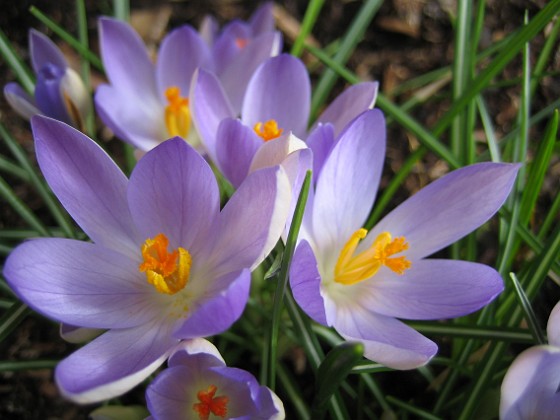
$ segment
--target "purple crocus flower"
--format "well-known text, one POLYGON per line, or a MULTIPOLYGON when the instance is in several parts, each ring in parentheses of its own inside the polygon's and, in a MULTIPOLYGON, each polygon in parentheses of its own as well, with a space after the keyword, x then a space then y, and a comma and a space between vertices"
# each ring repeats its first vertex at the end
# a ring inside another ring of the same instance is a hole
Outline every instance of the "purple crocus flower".
POLYGON ((13 109, 23 117, 29 119, 34 115, 42 114, 65 122, 83 130, 83 119, 90 109, 90 99, 86 88, 78 74, 70 67, 58 47, 45 35, 31 28, 29 32, 29 44, 32 66, 37 78, 33 97, 26 92, 20 85, 14 82, 7 84, 4 88, 4 96, 13 109))
POLYGON ((281 35, 275 31, 259 32, 257 22, 254 31, 244 31, 242 35, 232 31, 222 34, 214 45, 209 45, 197 31, 187 24, 170 32, 163 40, 158 53, 157 62, 153 64, 139 35, 125 22, 103 17, 99 22, 101 53, 106 73, 110 83, 102 85, 96 90, 95 101, 97 110, 104 123, 115 132, 117 136, 144 151, 149 150, 169 137, 180 136, 193 145, 198 145, 198 136, 191 126, 191 114, 189 100, 191 78, 196 68, 201 67, 216 74, 222 80, 231 103, 240 103, 250 76, 260 63, 270 56, 278 54, 281 47, 281 35))
POLYGON ((320 162, 326 152, 333 144, 346 125, 361 113, 373 106, 376 96, 378 83, 366 82, 355 85, 344 91, 321 115, 309 134, 307 128, 310 110, 311 87, 308 72, 300 60, 288 54, 283 54, 267 60, 255 71, 247 87, 240 114, 230 104, 226 93, 219 80, 209 72, 200 69, 193 78, 192 90, 192 115, 205 150, 211 159, 234 186, 238 185, 248 173, 257 152, 263 145, 290 133, 301 139, 305 140, 320 162))
POLYGON ((125 392, 153 372, 167 357, 180 340, 213 335, 225 331, 241 314, 247 302, 252 271, 274 247, 284 227, 291 193, 287 177, 281 167, 258 170, 242 185, 221 211, 218 187, 211 168, 194 149, 177 137, 163 143, 141 159, 128 179, 102 149, 86 136, 62 123, 37 116, 32 121, 39 165, 52 190, 93 243, 59 238, 40 238, 23 243, 10 254, 4 268, 4 274, 10 285, 22 300, 46 316, 69 325, 109 330, 62 361, 56 368, 55 379, 63 394, 76 402, 84 403, 102 400, 125 392))
POLYGON ((500 416, 501 420, 527 420, 531 419, 556 420, 560 411, 560 301, 553 309, 548 320, 547 331, 549 345, 542 345, 531 347, 520 354, 514 361, 508 370, 504 378, 501 389, 500 416))
POLYGON ((256 420, 284 419, 285 415, 282 402, 269 388, 259 385, 254 376, 244 370, 228 367, 214 345, 203 339, 183 341, 169 358, 168 368, 158 375, 148 388, 146 392, 147 405, 153 419, 195 419, 206 420, 213 418, 256 420))
POLYGON ((481 163, 457 170, 424 188, 392 211, 369 232, 362 228, 372 207, 380 179, 385 151, 385 120, 380 110, 371 110, 364 113, 348 126, 325 160, 307 205, 301 229, 301 239, 291 264, 290 281, 295 299, 308 315, 319 323, 334 327, 344 339, 363 342, 365 349, 365 357, 396 369, 411 369, 427 363, 437 350, 437 345, 398 319, 427 320, 456 317, 473 312, 491 301, 503 288, 503 281, 495 270, 485 265, 469 262, 425 258, 472 231, 491 217, 504 202, 513 184, 519 166, 510 164, 481 163))

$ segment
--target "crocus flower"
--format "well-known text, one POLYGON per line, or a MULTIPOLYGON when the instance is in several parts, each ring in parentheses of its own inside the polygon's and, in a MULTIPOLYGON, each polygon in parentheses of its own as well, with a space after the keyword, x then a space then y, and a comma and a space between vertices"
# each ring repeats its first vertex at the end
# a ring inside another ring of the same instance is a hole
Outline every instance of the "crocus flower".
POLYGON ((287 202, 291 193, 287 178, 282 168, 276 167, 254 172, 221 210, 218 187, 212 171, 203 158, 183 140, 176 138, 163 143, 140 160, 128 180, 112 160, 93 141, 65 124, 36 116, 32 121, 39 165, 54 194, 94 243, 60 238, 40 238, 23 243, 10 254, 4 268, 4 274, 10 285, 22 300, 45 316, 73 326, 108 330, 58 364, 55 374, 56 382, 64 395, 79 403, 99 401, 125 392, 153 372, 167 357, 180 340, 213 335, 225 331, 241 314, 248 298, 251 271, 263 260, 279 239, 287 217, 287 202))
POLYGON ((26 92, 20 85, 14 82, 8 84, 3 88, 6 99, 13 109, 23 117, 29 119, 34 115, 45 115, 63 121, 76 127, 82 129, 84 124, 83 119, 90 109, 90 99, 86 88, 78 74, 70 67, 58 47, 45 35, 31 28, 29 32, 29 46, 32 66, 37 78, 33 97, 26 92))
POLYGON ((281 419, 285 417, 282 401, 268 388, 259 385, 254 376, 244 370, 228 367, 214 345, 203 339, 183 341, 170 357, 168 363, 168 368, 159 374, 147 389, 146 394, 148 408, 154 419, 194 419, 207 420, 211 418, 258 420, 281 419))
POLYGON ((332 145, 347 124, 360 114, 374 105, 377 91, 377 82, 366 82, 355 85, 343 92, 319 117, 317 122, 308 134, 307 127, 309 117, 311 90, 308 72, 300 60, 288 54, 283 54, 267 60, 256 70, 249 83, 244 98, 240 116, 229 103, 228 98, 219 80, 209 72, 200 69, 193 78, 192 93, 192 115, 205 151, 225 176, 234 186, 238 185, 250 171, 256 153, 265 143, 270 142, 290 133, 314 147, 320 143, 326 145, 318 147, 317 159, 321 159, 322 149, 332 145), (324 136, 332 139, 322 142, 324 136))
POLYGON ((542 345, 531 347, 520 354, 514 361, 508 370, 504 378, 501 389, 500 416, 501 420, 526 420, 533 419, 552 420, 557 419, 560 412, 560 303, 557 303, 550 315, 547 326, 547 332, 549 345, 542 345))
POLYGON ((473 312, 491 301, 503 288, 503 281, 495 270, 485 265, 469 262, 425 258, 469 233, 490 218, 505 200, 515 179, 518 165, 486 163, 466 167, 455 171, 424 188, 392 211, 369 232, 362 228, 372 207, 379 183, 385 150, 385 122, 381 111, 373 110, 364 113, 349 125, 324 161, 315 188, 311 193, 302 224, 301 239, 291 264, 290 281, 295 299, 308 315, 319 323, 333 327, 345 340, 360 341, 365 345, 364 357, 397 369, 411 369, 427 363, 437 350, 437 345, 398 319, 429 320, 456 317, 473 312))
POLYGON ((196 131, 192 129, 189 99, 189 87, 194 70, 199 66, 218 75, 223 82, 231 103, 240 103, 250 76, 261 62, 272 55, 277 55, 281 47, 281 35, 273 31, 260 32, 258 22, 247 27, 255 30, 238 31, 232 29, 218 37, 215 45, 209 45, 194 28, 184 25, 172 31, 163 40, 154 66, 140 37, 127 23, 104 17, 100 21, 100 45, 103 62, 110 84, 101 85, 96 91, 95 100, 97 110, 102 120, 117 136, 144 151, 149 150, 169 137, 180 136, 195 146, 199 143, 196 131))

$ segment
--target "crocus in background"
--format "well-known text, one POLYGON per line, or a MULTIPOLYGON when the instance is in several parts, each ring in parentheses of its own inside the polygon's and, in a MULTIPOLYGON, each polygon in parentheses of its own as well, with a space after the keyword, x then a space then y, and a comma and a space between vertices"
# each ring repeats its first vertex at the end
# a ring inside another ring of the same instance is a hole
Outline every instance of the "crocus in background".
POLYGON ((397 369, 411 369, 427 363, 437 352, 437 345, 398 319, 429 320, 457 317, 478 310, 503 290, 503 283, 499 274, 491 267, 471 262, 425 258, 472 231, 491 217, 503 203, 510 191, 519 165, 484 163, 470 166, 454 171, 419 191, 387 215, 369 232, 362 228, 373 205, 381 174, 385 150, 385 120, 380 110, 371 110, 364 113, 347 127, 324 161, 304 214, 299 243, 293 258, 290 273, 290 282, 294 297, 306 313, 317 322, 333 327, 346 340, 363 342, 365 348, 364 357, 397 369))
POLYGON ((212 418, 258 420, 280 420, 285 418, 283 404, 276 395, 268 388, 259 384, 253 375, 243 370, 226 366, 222 357, 214 345, 203 339, 183 341, 169 358, 168 367, 157 376, 146 390, 147 405, 153 419, 206 420, 212 418))
POLYGON ((45 316, 73 326, 108 330, 58 364, 54 378, 65 396, 79 403, 99 401, 122 394, 143 380, 161 364, 181 340, 213 335, 225 331, 241 314, 247 302, 252 271, 274 247, 284 227, 291 190, 283 168, 275 167, 255 172, 236 192, 221 211, 218 186, 212 171, 203 158, 183 140, 176 138, 163 143, 141 159, 128 179, 102 149, 83 134, 60 122, 42 117, 34 117, 32 125, 40 168, 54 193, 93 243, 61 238, 43 238, 28 241, 15 248, 4 265, 4 275, 13 289, 24 302, 45 316))
POLYGON ((37 78, 33 97, 29 95, 20 85, 14 82, 7 84, 4 88, 4 95, 11 107, 23 117, 29 119, 34 115, 43 115, 54 118, 72 125, 80 129, 84 128, 84 119, 91 107, 91 100, 84 84, 79 76, 68 64, 62 53, 54 43, 45 35, 31 28, 29 32, 29 46, 32 66, 37 78))
POLYGON ((528 420, 532 419, 553 420, 557 419, 560 411, 560 303, 557 303, 550 314, 547 326, 547 333, 549 345, 541 345, 532 347, 526 350, 515 359, 505 375, 501 388, 500 415, 501 420, 528 420))
POLYGON ((265 61, 254 73, 247 87, 240 114, 231 105, 220 81, 211 73, 201 69, 194 75, 191 89, 192 105, 192 116, 200 136, 204 149, 223 174, 234 186, 238 186, 249 173, 256 154, 263 145, 278 140, 293 143, 285 148, 292 150, 301 148, 292 137, 283 137, 292 134, 299 139, 304 140, 314 153, 314 159, 322 160, 326 149, 330 149, 345 126, 356 117, 373 106, 376 98, 378 84, 374 82, 365 82, 352 86, 339 95, 327 109, 321 114, 309 133, 307 129, 310 110, 311 87, 308 73, 304 65, 299 59, 287 54, 282 54, 265 61))
MULTIPOLYGON (((210 45, 207 41, 213 31, 205 29, 205 40, 192 26, 184 25, 170 32, 161 43, 154 66, 143 42, 133 28, 124 22, 109 18, 101 18, 99 22, 101 55, 109 84, 103 84, 97 90, 95 96, 96 108, 102 120, 118 137, 143 151, 147 151, 170 137, 180 136, 196 147, 199 141, 198 136, 191 123, 191 113, 189 99, 191 78, 196 68, 201 67, 217 75, 224 84, 230 103, 240 103, 251 74, 266 58, 279 53, 282 41, 279 32, 260 30, 259 20, 248 25, 248 29, 242 34, 230 29, 218 37, 214 45, 210 45)), ((260 12, 259 19, 270 20, 260 12)), ((267 23, 263 29, 270 27, 267 23)))

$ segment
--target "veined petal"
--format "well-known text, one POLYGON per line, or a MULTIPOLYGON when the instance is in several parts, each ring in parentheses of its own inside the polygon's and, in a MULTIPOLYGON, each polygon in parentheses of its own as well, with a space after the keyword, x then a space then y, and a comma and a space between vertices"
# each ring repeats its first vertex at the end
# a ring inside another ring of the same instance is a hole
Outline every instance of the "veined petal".
POLYGON ((376 225, 361 244, 359 249, 366 249, 381 232, 389 232, 395 237, 404 236, 409 244, 406 256, 411 261, 425 257, 456 241, 486 222, 501 206, 509 194, 519 168, 519 164, 481 163, 455 170, 424 188, 397 207, 376 225))
POLYGON ((310 96, 311 92, 309 76, 305 67, 299 59, 287 54, 282 54, 265 61, 255 72, 247 88, 243 102, 242 117, 243 122, 251 127, 260 122, 275 120, 280 128, 287 131, 292 131, 298 138, 305 138, 307 123, 310 110, 310 96))
POLYGON ((38 71, 36 84, 34 94, 36 104, 43 114, 58 120, 71 124, 72 120, 68 114, 64 99, 62 95, 61 86, 62 79, 65 73, 65 69, 49 64, 47 64, 38 71))
POLYGON ((231 183, 234 187, 238 188, 249 173, 249 168, 253 158, 263 143, 262 139, 250 128, 242 124, 238 119, 226 118, 220 123, 216 138, 216 147, 217 163, 220 170, 231 183))
POLYGON ((322 168, 326 160, 333 148, 335 144, 334 128, 332 124, 328 123, 323 124, 318 124, 310 133, 306 140, 307 145, 313 152, 313 174, 314 184, 318 181, 322 168))
POLYGON ((338 137, 344 128, 355 118, 363 112, 374 107, 378 90, 378 82, 363 82, 351 86, 343 91, 327 108, 318 118, 315 126, 320 123, 329 123, 333 124, 334 130, 334 136, 338 137))
POLYGON ((65 323, 61 323, 59 331, 61 338, 67 342, 77 344, 89 342, 103 333, 105 329, 92 328, 80 327, 65 323))
POLYGON ((128 96, 134 96, 139 101, 146 101, 146 98, 157 98, 157 93, 154 66, 149 58, 144 44, 138 34, 127 23, 111 18, 104 17, 99 20, 99 31, 101 55, 106 74, 112 85, 122 92, 127 92, 128 96))
POLYGON ((189 25, 184 25, 169 33, 163 40, 159 49, 156 67, 156 77, 161 101, 165 100, 164 91, 171 86, 177 86, 180 90, 181 96, 188 97, 192 75, 197 67, 205 67, 209 64, 210 56, 210 50, 198 33, 189 25))
POLYGON ((372 207, 380 180, 385 152, 386 135, 385 130, 385 120, 380 110, 371 110, 360 115, 343 133, 324 164, 316 186, 313 213, 313 234, 317 244, 322 248, 322 257, 336 261, 343 246, 353 233, 363 225, 372 207))
POLYGON ((211 259, 215 272, 221 274, 247 267, 254 269, 270 252, 277 242, 284 228, 288 214, 291 196, 291 188, 284 170, 280 167, 273 167, 259 170, 249 175, 225 206, 220 215, 217 229, 214 234, 216 241, 211 259))
POLYGON ((226 66, 217 70, 217 74, 236 114, 241 112, 244 95, 250 80, 258 66, 268 58, 277 55, 281 49, 282 39, 280 32, 269 32, 258 36, 250 40, 248 44, 232 58, 226 66))
POLYGON ((190 356, 201 353, 209 357, 204 363, 211 366, 225 366, 225 361, 214 344, 203 338, 195 338, 193 339, 181 341, 174 349, 173 353, 169 356, 168 365, 171 367, 183 364, 188 364, 189 362, 190 356))
POLYGON ((547 327, 547 335, 549 343, 552 345, 560 347, 560 302, 555 305, 551 313, 548 320, 547 327))
POLYGON ((510 367, 505 376, 501 388, 500 419, 507 420, 524 420, 528 419, 551 420, 557 419, 560 411, 560 394, 558 388, 560 381, 560 348, 551 346, 536 346, 525 351, 518 356, 510 367))
POLYGON ((32 66, 35 73, 38 73, 43 66, 50 64, 62 69, 65 69, 68 65, 66 60, 61 52, 54 42, 48 37, 42 33, 34 29, 30 29, 29 34, 29 46, 32 66))
POLYGON ((164 107, 155 97, 151 98, 146 97, 141 101, 116 87, 104 84, 98 87, 94 98, 97 112, 104 123, 121 139, 144 151, 149 151, 168 137, 164 120, 164 107))
POLYGON ((365 347, 364 356, 371 360, 382 364, 391 368, 403 370, 412 369, 425 365, 437 352, 437 345, 413 329, 393 318, 373 313, 357 305, 351 306, 341 306, 337 308, 336 315, 333 324, 334 328, 348 341, 361 341, 365 347))
POLYGON ((53 319, 74 325, 93 328, 124 328, 133 327, 149 321, 159 314, 157 297, 138 269, 138 261, 97 245, 80 241, 58 238, 44 238, 25 242, 16 248, 7 259, 4 269, 4 274, 10 285, 23 300, 36 310, 53 319))
POLYGON ((4 90, 4 95, 6 100, 15 111, 21 116, 26 119, 30 119, 34 115, 41 114, 35 103, 34 98, 25 91, 19 84, 13 82, 5 85, 4 90))
POLYGON ((219 210, 219 194, 214 175, 206 162, 193 148, 180 138, 174 138, 163 143, 148 153, 139 161, 131 175, 128 191, 128 200, 132 215, 143 239, 152 238, 162 232, 168 237, 171 250, 181 246, 186 249, 194 256, 203 245, 208 242, 209 229, 219 210))
POLYGON ((365 281, 354 285, 355 289, 352 293, 355 299, 360 301, 362 306, 383 315, 407 319, 432 320, 451 318, 468 314, 480 309, 494 299, 503 289, 503 282, 499 274, 492 268, 486 265, 463 261, 449 260, 429 260, 412 261, 412 267, 402 275, 398 275, 388 270, 379 273, 369 281, 365 281))
POLYGON ((140 243, 129 212, 126 194, 127 178, 105 152, 87 136, 63 123, 37 115, 32 120, 32 126, 39 165, 50 187, 66 209, 93 241, 101 245, 135 257, 138 253, 137 244, 140 243))
POLYGON ((294 254, 290 270, 290 284, 294 298, 302 309, 315 321, 327 326, 327 321, 325 311, 325 304, 320 290, 321 282, 321 277, 317 267, 317 263, 312 250, 308 242, 304 240, 298 246, 294 254))
POLYGON ((249 270, 244 269, 226 274, 216 279, 202 278, 203 285, 199 284, 195 286, 199 290, 202 286, 207 289, 195 294, 209 296, 202 301, 197 303, 189 317, 172 333, 175 338, 186 339, 216 335, 228 329, 241 315, 246 305, 249 295, 251 276, 249 270))
POLYGON ((193 121, 199 134, 204 147, 213 161, 217 162, 216 149, 216 137, 218 128, 221 121, 226 118, 233 118, 236 116, 233 111, 232 107, 218 79, 212 74, 202 69, 198 69, 193 76, 191 90, 190 101, 193 121))
POLYGON ((152 323, 132 328, 110 330, 83 347, 79 349, 58 364, 55 373, 56 382, 65 397, 75 402, 83 404, 97 402, 116 397, 125 393, 144 380, 164 362, 179 340, 172 338, 168 326, 152 323))

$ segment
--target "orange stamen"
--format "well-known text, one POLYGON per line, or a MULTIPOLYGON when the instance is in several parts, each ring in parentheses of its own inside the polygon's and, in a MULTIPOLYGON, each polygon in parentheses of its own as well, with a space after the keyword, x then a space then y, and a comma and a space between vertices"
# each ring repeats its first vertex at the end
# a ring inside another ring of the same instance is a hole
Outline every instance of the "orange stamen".
POLYGON ((218 417, 225 418, 227 414, 227 405, 230 399, 226 396, 222 396, 214 397, 217 390, 217 386, 210 385, 206 391, 202 390, 197 393, 197 397, 200 402, 193 404, 193 409, 198 415, 200 420, 208 420, 211 413, 218 417))
POLYGON ((256 134, 262 138, 265 142, 274 139, 278 137, 283 133, 283 129, 279 128, 276 120, 272 119, 265 122, 266 123, 259 122, 254 125, 254 130, 256 134))

